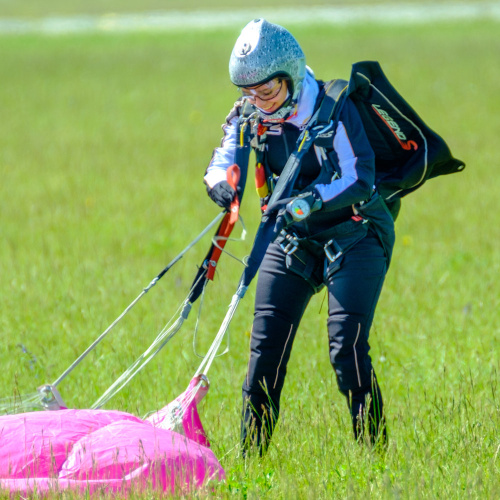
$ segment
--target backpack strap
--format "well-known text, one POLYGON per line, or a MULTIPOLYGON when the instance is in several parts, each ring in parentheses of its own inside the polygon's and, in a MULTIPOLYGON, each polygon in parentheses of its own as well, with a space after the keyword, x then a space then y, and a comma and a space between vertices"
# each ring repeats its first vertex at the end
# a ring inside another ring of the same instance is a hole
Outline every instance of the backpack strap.
POLYGON ((348 81, 340 79, 336 79, 328 82, 317 81, 320 87, 320 93, 318 97, 318 102, 315 114, 311 120, 311 129, 316 132, 314 135, 314 145, 322 158, 321 165, 321 170, 318 176, 311 184, 312 185, 319 183, 330 183, 334 175, 338 177, 339 173, 330 155, 333 145, 333 137, 335 133, 336 125, 341 110, 347 94, 348 81))
POLYGON ((316 123, 321 124, 325 124, 331 121, 338 109, 340 109, 342 100, 341 97, 346 94, 348 83, 346 80, 336 79, 325 83, 324 86, 324 95, 319 107, 316 119, 316 123))

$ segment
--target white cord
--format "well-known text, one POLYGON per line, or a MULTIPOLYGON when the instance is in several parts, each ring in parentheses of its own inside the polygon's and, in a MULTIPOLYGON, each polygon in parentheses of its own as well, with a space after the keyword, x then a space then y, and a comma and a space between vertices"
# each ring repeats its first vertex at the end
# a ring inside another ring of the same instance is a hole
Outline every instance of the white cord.
POLYGON ((102 341, 115 326, 135 305, 159 280, 167 271, 169 269, 177 262, 215 225, 225 216, 225 212, 223 211, 216 216, 203 230, 200 234, 181 251, 168 265, 161 273, 152 280, 149 284, 133 301, 107 329, 84 351, 51 385, 56 386, 73 371, 88 354, 102 341))
POLYGON ((5 398, 0 399, 0 414, 13 414, 22 412, 27 411, 31 411, 37 409, 44 409, 42 402, 42 398, 41 393, 37 392, 33 393, 5 398))
POLYGON ((193 285, 187 296, 153 342, 144 353, 135 360, 129 367, 105 392, 90 408, 95 409, 100 408, 105 404, 130 382, 160 351, 175 335, 180 329, 185 320, 188 316, 191 309, 191 304, 188 299, 192 292, 203 277, 203 273, 193 285), (178 316, 174 323, 172 324, 177 314, 178 316))

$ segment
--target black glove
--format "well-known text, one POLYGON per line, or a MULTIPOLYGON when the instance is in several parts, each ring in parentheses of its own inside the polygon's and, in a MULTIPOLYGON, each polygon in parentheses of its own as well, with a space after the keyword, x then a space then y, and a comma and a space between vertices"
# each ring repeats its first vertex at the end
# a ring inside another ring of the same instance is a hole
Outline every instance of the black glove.
POLYGON ((231 204, 234 199, 236 195, 236 191, 231 187, 227 181, 221 181, 212 188, 207 187, 207 191, 210 198, 218 205, 223 208, 229 209, 231 204))

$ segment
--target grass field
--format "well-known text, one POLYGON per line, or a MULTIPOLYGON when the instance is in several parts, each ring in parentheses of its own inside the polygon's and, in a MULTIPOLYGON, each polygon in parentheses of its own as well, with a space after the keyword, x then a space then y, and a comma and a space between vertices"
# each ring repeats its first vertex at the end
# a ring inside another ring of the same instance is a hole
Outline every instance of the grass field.
MULTIPOLYGON (((313 299, 296 340, 283 397, 282 417, 268 456, 243 463, 237 454, 241 384, 245 373, 254 288, 250 288, 231 325, 230 353, 217 359, 209 375, 213 388, 199 409, 214 450, 227 472, 227 480, 208 495, 219 498, 498 498, 500 494, 500 412, 498 347, 500 342, 499 230, 496 198, 500 190, 496 144, 500 121, 498 110, 499 52, 498 23, 468 23, 403 27, 293 28, 318 78, 348 77, 351 62, 368 59, 379 60, 389 77, 432 127, 443 134, 455 155, 469 165, 463 174, 434 180, 405 200, 397 225, 398 241, 371 335, 372 355, 386 402, 390 442, 384 457, 352 443, 349 418, 328 360, 324 295, 313 299)), ((240 27, 233 30, 181 33, 43 36, 32 35, 0 37, 0 322, 1 396, 32 392, 39 384, 53 381, 112 322, 162 268, 219 212, 206 195, 201 179, 213 149, 221 139, 220 125, 237 95, 227 78, 227 60, 240 27)), ((209 244, 208 237, 166 275, 86 361, 59 386, 69 406, 87 408, 150 343, 183 299, 209 244)), ((195 311, 181 334, 108 406, 141 415, 168 402, 184 390, 199 363, 192 347, 195 311)), ((197 339, 199 352, 208 347, 223 318, 242 269, 238 263, 224 256, 215 283, 208 289, 197 339)), ((258 220, 258 203, 250 181, 242 211, 249 233, 245 243, 231 243, 228 248, 242 258, 248 253, 258 220)))

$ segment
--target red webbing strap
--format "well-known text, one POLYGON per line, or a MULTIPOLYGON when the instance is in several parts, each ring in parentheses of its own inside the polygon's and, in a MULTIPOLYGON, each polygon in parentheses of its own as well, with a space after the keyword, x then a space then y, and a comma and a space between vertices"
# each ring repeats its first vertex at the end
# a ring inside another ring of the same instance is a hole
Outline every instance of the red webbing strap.
MULTIPOLYGON (((223 249, 239 217, 239 200, 237 194, 232 202, 228 212, 223 219, 218 231, 214 239, 215 243, 213 250, 208 260, 208 266, 206 278, 213 281, 217 264, 223 249)), ((240 176, 240 168, 235 164, 228 168, 227 175, 227 180, 231 187, 236 191, 240 176)))

